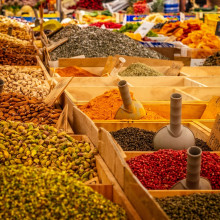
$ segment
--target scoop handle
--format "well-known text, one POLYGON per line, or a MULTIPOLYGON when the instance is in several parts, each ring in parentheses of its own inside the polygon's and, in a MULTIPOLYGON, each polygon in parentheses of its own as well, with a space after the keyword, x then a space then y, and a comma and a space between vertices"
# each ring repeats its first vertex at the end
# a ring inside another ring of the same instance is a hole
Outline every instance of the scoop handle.
POLYGON ((121 96, 123 103, 124 108, 126 111, 133 112, 132 107, 132 101, 131 96, 129 90, 129 88, 127 82, 128 81, 122 80, 120 82, 119 80, 118 86, 121 96))

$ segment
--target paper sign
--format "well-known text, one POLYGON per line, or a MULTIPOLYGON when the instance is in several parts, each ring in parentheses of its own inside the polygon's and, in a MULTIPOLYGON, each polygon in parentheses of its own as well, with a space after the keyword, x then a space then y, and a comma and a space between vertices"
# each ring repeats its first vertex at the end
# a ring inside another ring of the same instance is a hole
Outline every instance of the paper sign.
POLYGON ((206 59, 191 59, 190 66, 203 66, 204 63, 206 59))
POLYGON ((123 21, 122 25, 125 26, 127 22, 127 15, 124 15, 123 21))
POLYGON ((146 36, 148 32, 152 29, 155 24, 151 22, 146 22, 142 23, 140 27, 133 33, 137 34, 135 33, 140 33, 140 34, 142 38, 146 36))
POLYGON ((220 149, 220 115, 218 114, 215 121, 214 125, 211 131, 211 133, 209 139, 207 143, 210 148, 214 151, 219 151, 220 149))
POLYGON ((58 129, 62 129, 67 132, 68 130, 68 105, 65 105, 65 106, 61 114, 60 115, 60 116, 57 122, 55 127, 58 129))
POLYGON ((57 42, 53 42, 52 45, 51 45, 48 47, 47 48, 48 52, 51 52, 52 51, 61 45, 68 41, 68 38, 64 38, 62 39, 57 42))
POLYGON ((185 21, 185 14, 181 12, 180 13, 180 21, 183 22, 185 21))
POLYGON ((57 84, 47 97, 44 101, 48 106, 53 106, 55 102, 62 94, 65 89, 71 81, 74 78, 72 77, 70 78, 65 78, 57 84))
POLYGON ((103 24, 101 27, 101 29, 106 29, 105 25, 103 24))

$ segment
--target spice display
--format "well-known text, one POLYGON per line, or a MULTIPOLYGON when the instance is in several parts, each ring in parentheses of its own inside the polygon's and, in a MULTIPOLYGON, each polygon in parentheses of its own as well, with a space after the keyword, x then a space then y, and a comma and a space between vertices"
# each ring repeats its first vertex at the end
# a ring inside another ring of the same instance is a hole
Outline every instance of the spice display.
POLYGON ((167 18, 163 18, 165 17, 159 13, 153 13, 149 15, 144 19, 144 21, 149 22, 156 23, 154 24, 164 23, 168 21, 168 20, 167 18))
POLYGON ((177 196, 161 198, 156 198, 156 200, 159 204, 161 207, 169 217, 169 218, 174 220, 181 219, 189 220, 194 219, 219 219, 220 213, 220 204, 219 202, 220 198, 220 194, 218 193, 206 193, 202 194, 194 194, 182 196, 177 196))
POLYGON ((119 73, 120 76, 162 76, 163 74, 146 65, 147 64, 139 63, 134 63, 132 64, 125 69, 124 71, 120 72, 119 73))
POLYGON ((56 124, 62 110, 60 109, 56 109, 53 107, 48 107, 43 101, 33 97, 29 97, 15 93, 1 93, 0 96, 0 120, 30 122, 32 122, 38 124, 43 124, 54 125, 56 124))
MULTIPOLYGON (((133 158, 127 161, 130 167, 133 172, 144 186, 148 189, 155 189, 159 190, 166 189, 170 189, 174 184, 183 179, 186 178, 186 173, 187 157, 186 150, 177 150, 179 151, 171 150, 160 150, 153 153, 140 155, 140 156, 133 158)), ((212 189, 220 189, 220 158, 217 154, 208 152, 202 152, 201 176, 207 178, 210 182, 212 186, 212 189)))
POLYGON ((20 22, 15 19, 11 19, 3 16, 0 16, 0 33, 5 34, 9 33, 8 32, 8 28, 11 27, 13 28, 11 36, 15 37, 22 40, 30 40, 31 38, 31 36, 29 32, 30 29, 28 25, 24 23, 20 22))
POLYGON ((2 34, 0 32, 0 48, 7 48, 7 52, 15 54, 21 54, 32 55, 36 55, 37 53, 37 52, 34 46, 29 43, 31 42, 27 41, 21 40, 14 37, 8 36, 10 35, 2 34))
POLYGON ((50 41, 51 40, 55 42, 57 42, 57 41, 62 39, 68 37, 68 38, 73 35, 82 28, 78 27, 80 26, 74 25, 69 25, 60 30, 56 33, 50 37, 50 41))
POLYGON ((3 167, 3 165, 0 169, 0 188, 1 192, 0 201, 0 215, 1 219, 81 219, 126 219, 126 212, 118 205, 113 203, 94 191, 88 186, 87 186, 73 178, 68 176, 65 172, 57 172, 53 170, 48 170, 41 168, 33 169, 32 167, 16 166, 3 167))
MULTIPOLYGON (((87 115, 87 116, 94 120, 110 120, 114 119, 115 115, 120 107, 123 105, 119 90, 118 89, 114 89, 104 93, 103 95, 98 96, 90 101, 90 102, 84 105, 78 107, 87 115)), ((143 118, 142 119, 150 120, 151 119, 164 119, 156 113, 149 110, 148 112, 147 110, 147 115, 143 118)), ((131 97, 133 100, 133 93, 131 93, 131 97)))
POLYGON ((95 22, 97 23, 93 23, 89 25, 92 26, 100 27, 101 28, 104 24, 105 28, 113 29, 117 29, 122 27, 122 25, 117 23, 111 22, 95 22))
POLYGON ((205 61, 203 65, 204 66, 220 66, 220 52, 218 52, 208 57, 205 61))
POLYGON ((1 49, 0 50, 0 65, 12 65, 29 66, 36 66, 37 64, 37 60, 35 56, 31 56, 23 54, 17 55, 14 54, 7 51, 7 48, 3 48, 1 49))
MULTIPOLYGON (((134 127, 127 127, 116 131, 110 132, 113 137, 118 143, 122 148, 125 151, 155 151, 154 149, 153 142, 153 138, 156 133, 157 132, 149 131, 147 130, 134 127)), ((212 150, 208 147, 207 143, 200 139, 196 138, 196 146, 200 147, 203 151, 210 151, 212 150)))
POLYGON ((83 15, 82 22, 82 23, 93 24, 91 23, 102 22, 116 22, 116 19, 113 17, 112 16, 110 12, 109 12, 105 14, 102 13, 101 15, 97 12, 91 12, 91 13, 83 15))
POLYGON ((73 77, 71 76, 78 77, 98 77, 98 75, 93 74, 79 67, 75 66, 71 66, 69 67, 61 68, 57 68, 56 71, 61 77, 73 77))
POLYGON ((0 142, 0 164, 9 165, 22 164, 26 166, 41 167, 67 172, 69 175, 81 180, 84 182, 97 176, 95 155, 97 152, 96 148, 92 149, 89 143, 82 141, 78 141, 73 138, 62 131, 59 131, 54 127, 47 125, 39 125, 26 123, 7 121, 0 121, 0 129, 1 133, 0 142))
POLYGON ((79 0, 77 3, 76 7, 79 8, 89 9, 98 10, 103 10, 102 1, 103 0, 79 0))
POLYGON ((88 27, 78 31, 70 37, 68 41, 57 48, 50 53, 52 60, 56 60, 63 57, 67 58, 81 55, 85 55, 87 57, 102 57, 113 56, 117 54, 121 55, 136 56, 152 58, 158 58, 165 59, 165 57, 160 54, 145 47, 139 43, 122 34, 109 31, 110 30, 94 27, 88 27))
POLYGON ((13 92, 22 94, 28 96, 35 97, 41 99, 45 98, 49 93, 50 90, 49 85, 45 80, 39 79, 38 78, 44 78, 44 76, 40 75, 36 75, 44 72, 40 69, 37 70, 35 67, 32 71, 30 68, 26 67, 22 68, 16 67, 15 68, 8 66, 0 66, 0 77, 4 82, 4 92, 13 92), (38 77, 36 78, 34 76, 38 77), (28 74, 25 73, 27 72, 28 74))

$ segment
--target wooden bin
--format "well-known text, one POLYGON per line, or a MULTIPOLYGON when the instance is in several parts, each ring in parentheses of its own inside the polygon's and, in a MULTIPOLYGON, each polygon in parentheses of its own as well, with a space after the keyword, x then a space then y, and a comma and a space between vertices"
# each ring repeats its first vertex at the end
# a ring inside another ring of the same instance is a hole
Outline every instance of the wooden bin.
MULTIPOLYGON (((121 188, 118 184, 114 177, 102 159, 100 155, 95 155, 96 161, 96 165, 98 176, 98 182, 96 181, 86 184, 89 186, 99 193, 101 194, 108 199, 120 205, 125 209, 129 219, 140 219, 139 215, 137 213, 129 201, 126 197, 121 188)), ((71 135, 73 138, 79 141, 85 141, 89 143, 93 149, 94 147, 93 145, 87 136, 83 135, 71 135)))
MULTIPOLYGON (((139 86, 141 87, 132 87, 131 86, 130 91, 134 93, 134 97, 138 100, 142 102, 153 101, 169 101, 170 99, 171 94, 175 93, 179 93, 182 95, 183 101, 183 102, 192 101, 208 101, 214 96, 218 96, 219 94, 219 87, 180 87, 170 86, 166 87, 162 86, 148 87, 143 87, 139 86)), ((88 102, 92 99, 112 89, 116 89, 119 87, 113 86, 107 86, 91 87, 93 86, 87 87, 78 86, 74 87, 68 86, 66 90, 72 95, 72 99, 74 100, 75 104, 80 104, 88 102)))
POLYGON ((186 66, 181 69, 180 74, 182 76, 194 77, 197 76, 199 77, 210 76, 208 77, 213 76, 220 76, 220 68, 217 66, 206 66, 194 67, 190 67, 186 66))
MULTIPOLYGON (((117 86, 117 85, 121 78, 121 80, 125 80, 133 86, 148 86, 153 87, 157 86, 164 87, 162 86, 169 87, 169 86, 182 87, 188 86, 195 87, 206 87, 205 81, 204 83, 197 82, 195 78, 191 79, 187 77, 167 76, 160 76, 138 77, 120 77, 120 79, 117 77, 108 76, 110 77, 74 77, 70 84, 68 85, 71 87, 79 87, 81 86, 86 87, 113 86, 117 86)), ((58 76, 54 79, 59 82, 64 77, 60 77, 56 72, 55 76, 58 76)), ((211 81, 210 79, 209 82, 211 81)))

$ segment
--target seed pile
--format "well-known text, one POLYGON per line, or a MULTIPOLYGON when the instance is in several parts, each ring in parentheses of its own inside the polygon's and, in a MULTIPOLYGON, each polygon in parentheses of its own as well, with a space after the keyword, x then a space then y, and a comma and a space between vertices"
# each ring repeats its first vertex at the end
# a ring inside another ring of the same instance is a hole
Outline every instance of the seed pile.
POLYGON ((60 115, 62 111, 61 109, 56 109, 53 107, 48 107, 42 100, 38 100, 37 98, 20 95, 16 93, 1 93, 0 96, 0 120, 22 121, 23 122, 32 122, 36 124, 42 124, 55 125, 57 122, 60 115))
POLYGON ((220 66, 220 52, 218 52, 208 57, 205 61, 203 65, 204 66, 220 66))
POLYGON ((40 125, 16 122, 7 121, 0 121, 0 164, 8 166, 10 165, 23 164, 24 166, 43 167, 60 171, 66 171, 69 175, 81 180, 84 182, 97 176, 95 155, 97 151, 91 148, 90 144, 83 141, 78 141, 73 138, 62 131, 59 131, 54 127, 47 125, 40 125))
POLYGON ((12 166, 8 167, 0 167, 0 189, 1 193, 0 198, 0 219, 37 219, 41 220, 46 219, 122 219, 126 219, 125 211, 118 205, 113 203, 94 191, 89 187, 69 176, 64 172, 57 172, 53 170, 47 170, 42 168, 34 169, 30 167, 18 166, 12 166))
POLYGON ((17 37, 12 37, 8 35, 0 33, 0 48, 7 48, 7 52, 9 52, 15 54, 21 54, 32 55, 36 55, 37 53, 37 52, 34 46, 28 41, 21 40, 16 38, 17 37))
MULTIPOLYGON (((114 89, 104 93, 103 95, 98 96, 90 101, 90 102, 84 105, 78 107, 87 115, 87 116, 94 120, 110 120, 114 119, 116 114, 118 110, 122 105, 122 101, 119 90, 118 89, 114 89)), ((147 111, 147 115, 143 118, 141 119, 164 119, 156 113, 152 111, 148 110, 150 111, 147 111)), ((133 93, 130 93, 132 98, 133 100, 133 93)))
POLYGON ((44 79, 43 71, 41 69, 26 67, 22 68, 9 66, 0 66, 0 77, 4 82, 4 92, 13 92, 22 94, 28 96, 35 97, 41 99, 45 98, 49 93, 49 85, 46 81, 42 80, 42 78, 44 79))
MULTIPOLYGON (((125 151, 155 151, 154 149, 153 142, 153 138, 156 133, 156 132, 146 130, 133 127, 127 127, 116 131, 110 132, 111 134, 118 143, 122 148, 125 151)), ((203 151, 211 151, 206 142, 197 138, 196 139, 196 146, 200 147, 203 151)))
POLYGON ((67 58, 81 55, 85 55, 87 57, 104 57, 113 56, 117 54, 122 55, 133 56, 137 56, 151 58, 161 59, 165 58, 160 54, 156 52, 145 47, 139 43, 120 33, 115 33, 110 31, 106 29, 102 29, 95 27, 86 27, 88 28, 81 29, 71 36, 68 41, 57 48, 50 53, 52 60, 56 60, 59 58, 67 58))
POLYGON ((195 194, 184 196, 178 196, 162 198, 157 198, 156 200, 160 205, 165 212, 170 218, 171 219, 176 220, 180 220, 185 219, 183 220, 201 219, 206 220, 215 219, 219 219, 220 213, 220 195, 219 193, 207 194, 209 193, 205 194, 195 194))
POLYGON ((111 134, 118 143, 122 148, 125 151, 153 151, 154 149, 153 142, 153 138, 155 134, 155 132, 149 131, 146 130, 133 127, 126 127, 128 128, 124 128, 117 131, 111 132, 111 134))
POLYGON ((75 25, 69 25, 65 27, 53 35, 51 36, 50 40, 54 41, 55 42, 64 38, 68 37, 68 38, 75 34, 75 33, 81 29, 79 26, 75 25))
POLYGON ((119 75, 122 76, 162 76, 163 74, 158 72, 158 71, 155 70, 145 64, 141 63, 134 63, 129 66, 123 71, 119 72, 119 75))
MULTIPOLYGON (((176 183, 186 177, 186 173, 187 157, 186 150, 181 150, 177 151, 173 150, 160 150, 153 153, 140 155, 127 161, 131 169, 143 185, 145 187, 150 190, 150 189, 154 190, 155 189, 159 190, 162 189, 169 189, 176 183)), ((213 154, 209 152, 202 152, 201 176, 207 178, 211 183, 213 189, 220 189, 220 158, 217 154, 213 154)))

